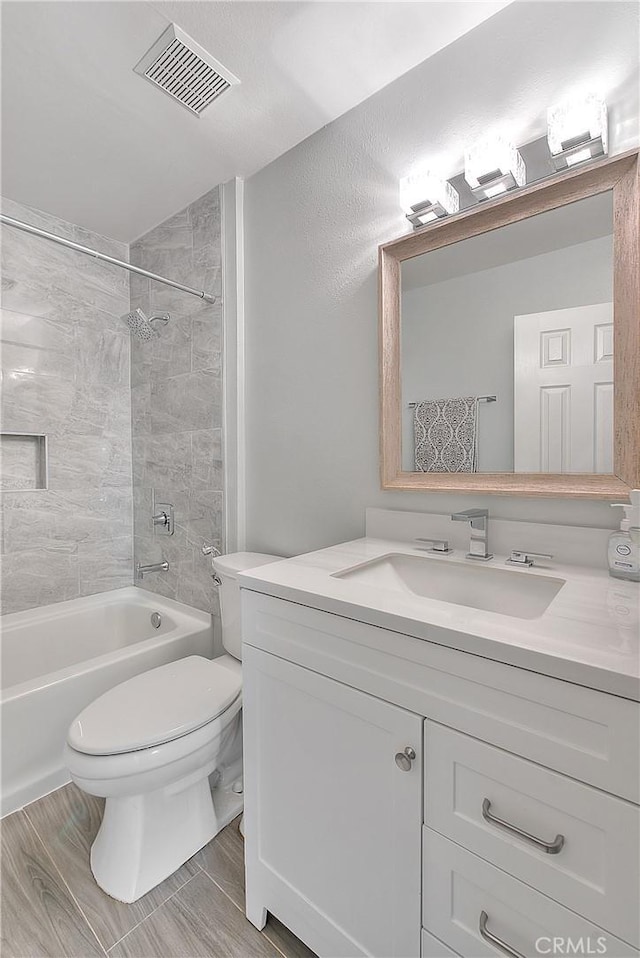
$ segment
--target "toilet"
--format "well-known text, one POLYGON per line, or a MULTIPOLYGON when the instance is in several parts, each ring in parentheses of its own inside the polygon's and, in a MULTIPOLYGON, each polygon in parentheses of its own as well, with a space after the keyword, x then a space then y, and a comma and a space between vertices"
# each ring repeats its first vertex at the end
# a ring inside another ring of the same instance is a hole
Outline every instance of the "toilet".
POLYGON ((214 559, 214 571, 219 584, 224 654, 214 660, 193 655, 147 671, 112 688, 84 709, 71 724, 65 747, 65 761, 73 781, 85 792, 107 799, 102 822, 91 849, 91 868, 97 884, 111 897, 127 903, 134 902, 174 872, 208 842, 242 810, 242 741, 241 718, 242 692, 240 598, 237 573, 276 561, 280 558, 258 553, 238 553, 214 559))

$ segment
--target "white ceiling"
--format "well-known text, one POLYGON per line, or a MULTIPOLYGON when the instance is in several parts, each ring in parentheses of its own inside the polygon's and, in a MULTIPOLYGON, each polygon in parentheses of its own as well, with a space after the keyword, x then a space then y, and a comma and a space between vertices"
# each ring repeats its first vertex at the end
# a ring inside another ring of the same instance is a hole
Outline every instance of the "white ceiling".
POLYGON ((2 2, 2 194, 118 240, 130 242, 217 184, 236 176, 247 177, 507 5, 509 0, 451 2, 300 2, 229 2, 180 0, 19 2, 2 2), (242 81, 197 118, 132 71, 134 66, 171 20, 180 26, 242 81))

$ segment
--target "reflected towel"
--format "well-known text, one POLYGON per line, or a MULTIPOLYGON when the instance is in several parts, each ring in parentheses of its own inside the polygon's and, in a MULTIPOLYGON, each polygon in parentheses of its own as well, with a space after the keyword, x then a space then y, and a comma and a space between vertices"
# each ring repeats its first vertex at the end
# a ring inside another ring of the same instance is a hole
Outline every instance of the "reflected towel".
POLYGON ((448 473, 477 472, 477 423, 478 397, 465 397, 423 401, 415 404, 414 415, 415 470, 422 472, 448 473))

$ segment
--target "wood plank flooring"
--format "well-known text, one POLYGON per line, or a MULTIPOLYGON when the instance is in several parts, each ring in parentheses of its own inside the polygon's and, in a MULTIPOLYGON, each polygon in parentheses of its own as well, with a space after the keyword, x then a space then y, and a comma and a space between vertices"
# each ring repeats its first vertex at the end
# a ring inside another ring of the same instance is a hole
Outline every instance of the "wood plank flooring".
POLYGON ((20 958, 46 956, 73 956, 79 958, 86 956, 102 956, 104 952, 82 915, 54 864, 23 814, 17 813, 2 822, 2 953, 20 958))
POLYGON ((86 794, 70 784, 4 819, 0 825, 2 836, 2 958, 103 958, 107 954, 112 958, 316 958, 311 951, 271 915, 265 929, 260 933, 244 918, 244 845, 235 820, 171 877, 131 906, 111 899, 96 885, 89 867, 89 851, 102 817, 103 801, 86 794))

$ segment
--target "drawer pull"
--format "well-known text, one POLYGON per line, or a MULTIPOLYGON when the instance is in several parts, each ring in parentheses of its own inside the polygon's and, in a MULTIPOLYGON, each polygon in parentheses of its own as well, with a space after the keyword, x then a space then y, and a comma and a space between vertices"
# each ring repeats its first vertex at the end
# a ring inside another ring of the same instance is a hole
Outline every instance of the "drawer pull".
POLYGON ((489 799, 485 798, 482 805, 482 815, 485 821, 498 826, 532 844, 550 854, 558 854, 563 847, 565 839, 563 835, 558 834, 554 840, 550 843, 544 841, 512 824, 509 823, 491 814, 491 803, 489 799))
POLYGON ((514 949, 501 939, 490 932, 487 927, 488 917, 486 912, 482 910, 479 920, 479 931, 482 938, 511 958, 525 958, 522 954, 514 949))

